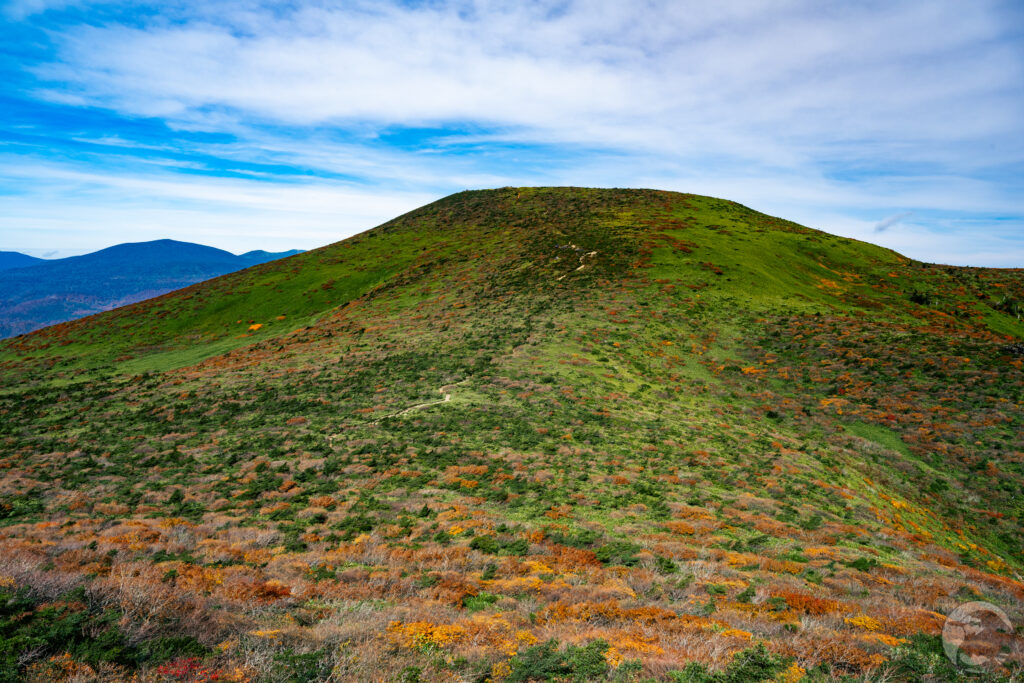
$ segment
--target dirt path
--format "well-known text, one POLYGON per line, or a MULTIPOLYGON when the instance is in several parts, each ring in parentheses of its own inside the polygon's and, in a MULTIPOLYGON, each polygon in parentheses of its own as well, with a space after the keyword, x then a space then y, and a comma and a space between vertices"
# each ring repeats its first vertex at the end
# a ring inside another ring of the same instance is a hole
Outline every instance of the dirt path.
MULTIPOLYGON (((453 387, 467 383, 469 379, 465 379, 459 382, 439 387, 438 392, 442 394, 442 398, 436 401, 426 402, 414 405, 397 412, 389 414, 363 424, 377 424, 386 419, 396 417, 436 405, 446 403, 451 401, 452 395, 450 391, 453 387)), ((327 437, 328 446, 333 449, 334 443, 334 439, 342 435, 339 434, 329 434, 327 437)))
POLYGON ((404 415, 417 410, 449 402, 452 397, 449 389, 465 383, 469 380, 462 380, 461 382, 442 386, 437 391, 442 394, 443 398, 439 400, 417 404, 392 414, 386 415, 373 422, 375 423, 388 418, 404 415))

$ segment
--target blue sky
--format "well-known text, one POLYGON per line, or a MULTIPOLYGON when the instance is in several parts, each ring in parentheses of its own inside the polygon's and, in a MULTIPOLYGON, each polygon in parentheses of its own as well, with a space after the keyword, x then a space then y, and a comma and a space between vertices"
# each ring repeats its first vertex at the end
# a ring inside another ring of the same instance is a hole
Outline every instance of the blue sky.
POLYGON ((310 248, 336 241, 453 191, 508 185, 573 185, 662 188, 725 197, 827 231, 883 244, 922 261, 1024 267, 1024 5, 1015 0, 844 1, 800 0, 710 2, 674 0, 331 2, 95 2, 68 0, 15 0, 0 4, 0 249, 60 257, 124 242, 171 237, 232 250, 310 248))

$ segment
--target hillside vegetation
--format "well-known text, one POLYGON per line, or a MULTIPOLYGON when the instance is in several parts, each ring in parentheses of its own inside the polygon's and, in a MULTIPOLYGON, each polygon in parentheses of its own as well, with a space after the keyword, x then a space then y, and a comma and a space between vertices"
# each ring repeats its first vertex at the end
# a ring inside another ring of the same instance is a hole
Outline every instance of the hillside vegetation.
MULTIPOLYGON (((987 600, 1024 624, 1024 358, 1021 354, 1024 271, 926 265, 875 246, 822 233, 720 199, 648 190, 507 188, 454 194, 343 242, 215 279, 167 295, 0 343, 0 680, 210 680, 515 681, 545 680, 702 681, 954 680, 964 675, 945 657, 939 637, 946 615, 964 601, 987 600)), ((971 680, 1019 680, 1021 636, 1005 634, 1006 664, 971 680)))

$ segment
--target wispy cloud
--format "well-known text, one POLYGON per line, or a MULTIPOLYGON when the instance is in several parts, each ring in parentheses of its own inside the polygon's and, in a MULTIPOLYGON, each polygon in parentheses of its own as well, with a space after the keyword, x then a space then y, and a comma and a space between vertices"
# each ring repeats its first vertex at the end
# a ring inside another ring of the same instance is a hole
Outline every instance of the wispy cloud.
MULTIPOLYGON (((271 6, 228 0, 166 2, 150 7, 101 3, 91 19, 81 10, 62 12, 60 0, 23 0, 8 14, 28 36, 51 45, 43 54, 28 53, 15 80, 21 99, 58 111, 108 112, 112 118, 72 129, 38 115, 29 126, 57 149, 45 155, 24 139, 9 159, 81 171, 83 162, 102 174, 132 176, 118 155, 135 154, 131 162, 152 172, 244 177, 273 192, 337 186, 372 195, 431 196, 474 186, 559 183, 657 187, 711 192, 790 217, 825 216, 867 224, 871 235, 891 237, 899 221, 915 215, 919 227, 968 244, 981 232, 1024 227, 1024 35, 1024 9, 1001 0, 823 4, 809 0, 713 3, 650 0, 641 6, 607 0, 380 2, 333 3, 319 0, 271 6), (868 217, 887 214, 900 219, 873 231, 868 217), (63 149, 59 142, 73 139, 88 148, 63 149)), ((938 255, 932 239, 908 246, 918 259, 938 255)), ((260 188, 241 201, 250 213, 260 210, 260 188)), ((200 212, 205 198, 180 197, 186 208, 200 212)))
POLYGON ((913 212, 903 212, 888 217, 877 223, 874 227, 874 233, 883 233, 893 226, 899 223, 905 219, 913 215, 913 212))

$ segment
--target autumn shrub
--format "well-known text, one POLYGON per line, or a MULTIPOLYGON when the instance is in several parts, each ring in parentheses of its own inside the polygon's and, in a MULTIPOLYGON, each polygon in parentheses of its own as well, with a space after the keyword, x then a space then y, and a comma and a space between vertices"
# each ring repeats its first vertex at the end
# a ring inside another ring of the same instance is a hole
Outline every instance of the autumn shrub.
POLYGON ((773 595, 773 599, 780 599, 785 601, 785 605, 794 610, 810 615, 821 615, 848 611, 850 607, 838 601, 825 598, 821 598, 805 593, 786 590, 779 590, 773 595))
POLYGON ((222 671, 206 664, 199 657, 182 657, 157 667, 154 672, 160 681, 178 681, 190 683, 213 683, 224 679, 222 671))
POLYGON ((618 601, 610 600, 605 602, 579 602, 571 604, 561 601, 546 606, 536 613, 536 621, 541 624, 577 621, 589 621, 610 623, 621 621, 646 624, 656 624, 677 621, 681 624, 686 623, 688 619, 697 619, 703 625, 707 620, 678 615, 673 611, 655 606, 647 606, 631 608, 623 608, 618 601))
POLYGON ((463 639, 466 634, 466 629, 462 626, 451 624, 436 624, 425 621, 406 623, 396 621, 391 623, 387 628, 387 632, 395 644, 411 649, 420 650, 432 650, 446 647, 463 639))
POLYGON ((845 675, 850 674, 859 675, 876 669, 885 662, 885 657, 880 654, 867 651, 859 645, 860 641, 850 638, 840 638, 833 635, 817 634, 798 634, 781 641, 775 641, 772 645, 773 650, 784 656, 793 658, 833 674, 845 675))

